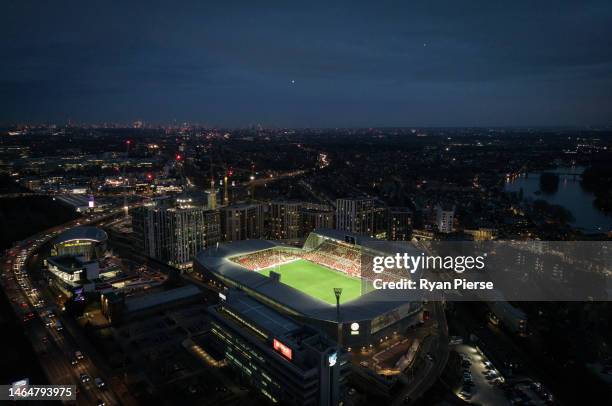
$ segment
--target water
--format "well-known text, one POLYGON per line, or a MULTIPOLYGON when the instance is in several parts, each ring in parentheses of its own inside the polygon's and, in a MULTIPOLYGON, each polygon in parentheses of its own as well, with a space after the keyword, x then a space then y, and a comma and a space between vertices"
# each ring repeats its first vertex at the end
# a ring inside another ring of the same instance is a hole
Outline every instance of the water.
POLYGON ((580 184, 580 176, 565 175, 565 173, 583 173, 584 167, 562 167, 554 170, 545 171, 559 174, 559 186, 557 191, 553 194, 539 193, 535 193, 540 191, 540 173, 534 173, 524 174, 515 179, 508 181, 505 186, 505 191, 518 192, 522 187, 525 199, 542 199, 552 204, 556 204, 562 206, 571 212, 575 218, 573 226, 588 233, 607 232, 612 231, 612 216, 603 213, 592 204, 595 198, 593 194, 583 189, 580 184))

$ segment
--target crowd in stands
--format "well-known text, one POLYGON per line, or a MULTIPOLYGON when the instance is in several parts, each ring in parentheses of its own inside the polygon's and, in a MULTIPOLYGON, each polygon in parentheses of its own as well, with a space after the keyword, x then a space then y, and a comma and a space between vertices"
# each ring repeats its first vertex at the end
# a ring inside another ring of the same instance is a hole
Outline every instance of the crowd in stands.
POLYGON ((233 259, 233 261, 238 263, 248 269, 256 271, 278 265, 291 262, 301 258, 301 254, 299 251, 280 248, 273 248, 266 250, 244 255, 233 259))
POLYGON ((354 247, 347 246, 328 241, 325 241, 314 250, 313 250, 304 254, 304 258, 316 263, 326 266, 333 269, 347 274, 354 277, 361 277, 361 259, 360 250, 354 247))

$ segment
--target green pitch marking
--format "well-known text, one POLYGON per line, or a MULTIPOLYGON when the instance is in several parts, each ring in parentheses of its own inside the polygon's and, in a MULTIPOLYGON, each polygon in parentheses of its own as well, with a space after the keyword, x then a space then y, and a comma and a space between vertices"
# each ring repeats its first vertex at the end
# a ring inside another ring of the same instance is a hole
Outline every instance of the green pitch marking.
POLYGON ((341 296, 340 304, 353 300, 361 295, 361 279, 350 277, 342 273, 312 262, 301 259, 290 263, 261 270, 258 273, 268 276, 272 270, 281 275, 280 280, 281 282, 316 298, 331 304, 336 304, 336 299, 332 288, 339 287, 343 289, 341 296))

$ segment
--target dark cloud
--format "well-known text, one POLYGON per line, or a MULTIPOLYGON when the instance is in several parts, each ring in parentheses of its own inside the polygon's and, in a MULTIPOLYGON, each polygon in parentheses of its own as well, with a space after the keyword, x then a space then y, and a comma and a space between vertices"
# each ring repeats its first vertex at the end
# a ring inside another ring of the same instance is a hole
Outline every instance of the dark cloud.
POLYGON ((0 66, 0 121, 77 119, 96 121, 145 119, 149 121, 188 120, 218 125, 237 126, 260 122, 267 125, 312 126, 433 125, 554 125, 609 124, 612 101, 612 4, 608 1, 517 1, 339 2, 71 1, 6 0, 0 17, 0 47, 4 61, 0 66))

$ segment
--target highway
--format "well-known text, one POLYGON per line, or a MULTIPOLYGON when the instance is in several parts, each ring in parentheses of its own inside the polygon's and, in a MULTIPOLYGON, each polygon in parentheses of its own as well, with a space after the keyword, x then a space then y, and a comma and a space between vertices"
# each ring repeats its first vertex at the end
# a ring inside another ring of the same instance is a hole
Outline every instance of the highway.
MULTIPOLYGON (((107 371, 102 371, 88 354, 87 349, 91 349, 91 354, 95 357, 95 352, 79 330, 74 321, 63 315, 61 309, 57 308, 54 297, 44 283, 34 284, 27 270, 27 263, 37 252, 39 248, 64 230, 80 225, 99 223, 121 214, 124 209, 117 209, 105 214, 94 216, 88 219, 79 219, 35 235, 16 244, 16 246, 8 250, 1 263, 2 271, 1 286, 7 296, 18 319, 22 320, 25 333, 29 339, 50 384, 68 384, 77 386, 77 405, 118 405, 125 404, 116 393, 116 385, 111 384, 116 380, 110 380, 107 371), (73 364, 76 351, 82 351, 84 358, 73 364), (105 384, 100 389, 94 382, 94 378, 100 378, 105 384), (89 381, 85 382, 84 376, 89 376, 89 381)), ((64 403, 74 404, 73 400, 64 403)))

